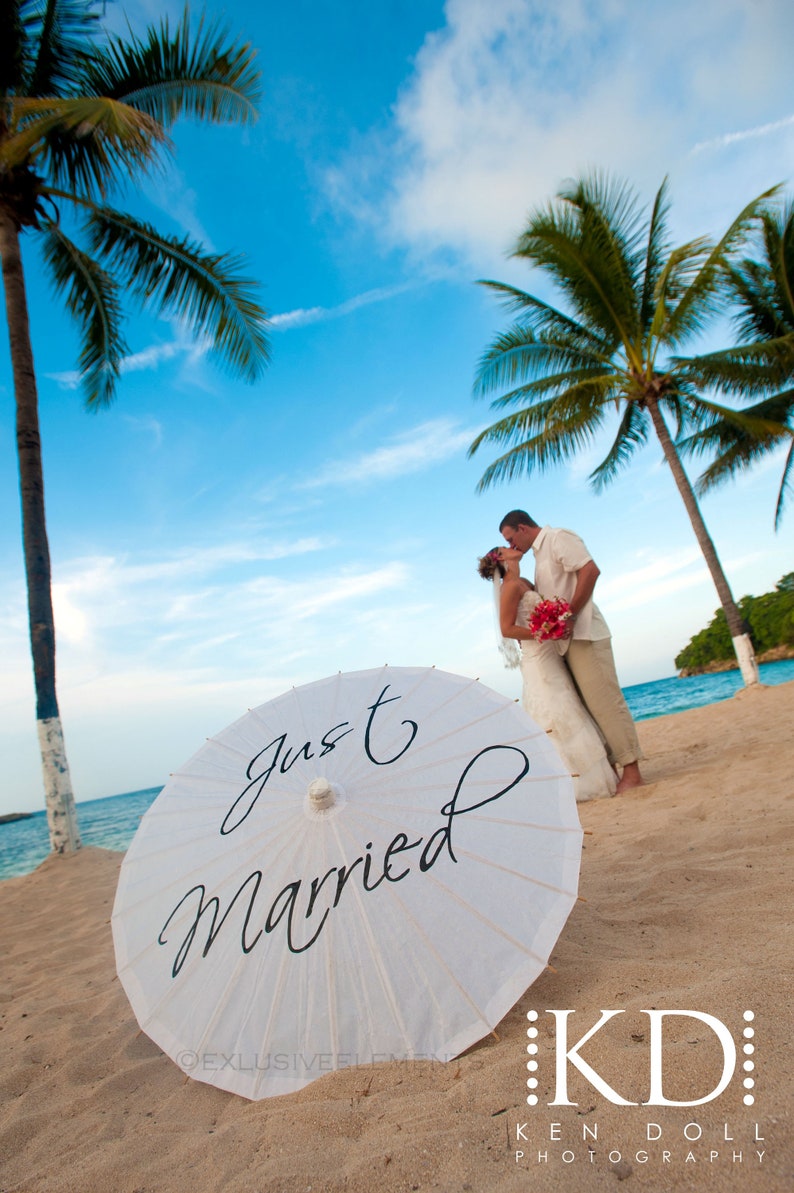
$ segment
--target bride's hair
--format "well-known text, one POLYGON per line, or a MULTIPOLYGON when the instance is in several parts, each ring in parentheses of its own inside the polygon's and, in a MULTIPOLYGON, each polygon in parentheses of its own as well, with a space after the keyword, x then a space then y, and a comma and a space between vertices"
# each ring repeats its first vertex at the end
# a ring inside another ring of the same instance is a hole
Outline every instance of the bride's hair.
POLYGON ((492 549, 478 560, 478 572, 481 577, 486 580, 492 580, 497 572, 502 580, 506 574, 506 569, 499 558, 498 552, 501 548, 497 547, 492 549))

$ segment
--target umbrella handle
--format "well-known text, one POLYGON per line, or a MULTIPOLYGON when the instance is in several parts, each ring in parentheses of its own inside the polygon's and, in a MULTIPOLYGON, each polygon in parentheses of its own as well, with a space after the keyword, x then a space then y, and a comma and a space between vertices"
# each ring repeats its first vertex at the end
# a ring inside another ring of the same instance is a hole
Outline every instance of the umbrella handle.
POLYGON ((336 795, 333 787, 325 777, 315 778, 309 785, 308 794, 310 803, 313 809, 317 811, 322 811, 332 807, 336 800, 336 795))

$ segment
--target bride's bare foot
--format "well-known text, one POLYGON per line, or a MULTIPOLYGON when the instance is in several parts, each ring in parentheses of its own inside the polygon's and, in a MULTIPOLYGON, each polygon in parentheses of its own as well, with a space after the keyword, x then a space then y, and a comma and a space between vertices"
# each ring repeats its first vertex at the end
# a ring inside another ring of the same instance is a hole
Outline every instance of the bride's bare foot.
POLYGON ((644 785, 644 781, 641 775, 638 762, 632 762, 626 764, 623 768, 622 774, 616 788, 616 794, 620 794, 630 789, 644 785))

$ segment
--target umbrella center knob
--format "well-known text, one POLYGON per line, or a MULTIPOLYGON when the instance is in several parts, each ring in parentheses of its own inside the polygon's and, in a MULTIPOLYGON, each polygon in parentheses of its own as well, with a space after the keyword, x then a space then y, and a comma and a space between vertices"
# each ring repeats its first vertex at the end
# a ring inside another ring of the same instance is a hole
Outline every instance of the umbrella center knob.
POLYGON ((309 785, 308 790, 309 799, 312 809, 319 811, 325 810, 333 806, 336 801, 336 795, 332 786, 326 778, 322 777, 314 779, 309 785))

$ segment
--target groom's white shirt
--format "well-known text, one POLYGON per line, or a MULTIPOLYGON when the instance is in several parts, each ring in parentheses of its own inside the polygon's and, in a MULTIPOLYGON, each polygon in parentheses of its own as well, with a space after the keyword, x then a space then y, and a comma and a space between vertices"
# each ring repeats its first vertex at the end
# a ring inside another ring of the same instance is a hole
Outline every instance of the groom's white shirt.
MULTIPOLYGON (((543 598, 558 598, 571 601, 576 587, 577 572, 592 559, 582 539, 570 530, 543 526, 531 547, 535 557, 535 586, 543 598)), ((611 637, 606 621, 591 598, 580 611, 574 624, 573 639, 599 640, 611 637)))

